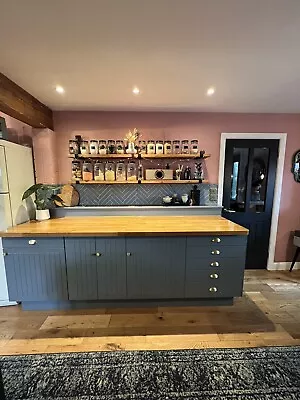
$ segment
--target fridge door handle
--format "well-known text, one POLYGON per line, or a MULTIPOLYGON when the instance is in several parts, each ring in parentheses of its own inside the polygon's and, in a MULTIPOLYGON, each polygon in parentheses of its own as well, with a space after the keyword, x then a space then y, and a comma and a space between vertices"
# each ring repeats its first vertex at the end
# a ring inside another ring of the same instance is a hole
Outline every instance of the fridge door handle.
POLYGON ((9 189, 8 188, 8 183, 7 172, 6 163, 5 150, 3 146, 0 146, 0 194, 3 193, 8 193, 9 189))

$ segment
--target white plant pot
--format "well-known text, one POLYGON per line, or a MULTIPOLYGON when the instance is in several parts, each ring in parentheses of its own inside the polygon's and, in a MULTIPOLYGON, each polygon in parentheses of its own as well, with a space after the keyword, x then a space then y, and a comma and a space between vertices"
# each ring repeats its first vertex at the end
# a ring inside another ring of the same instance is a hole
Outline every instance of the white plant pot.
POLYGON ((50 219, 50 216, 49 209, 45 209, 47 210, 36 210, 36 220, 41 221, 50 219))

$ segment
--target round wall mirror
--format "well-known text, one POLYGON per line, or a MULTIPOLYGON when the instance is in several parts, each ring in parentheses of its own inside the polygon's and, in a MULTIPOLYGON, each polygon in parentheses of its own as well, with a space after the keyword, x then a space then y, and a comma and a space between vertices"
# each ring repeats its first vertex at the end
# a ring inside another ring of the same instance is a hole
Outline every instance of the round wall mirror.
POLYGON ((291 170, 294 176, 294 180, 297 182, 300 182, 300 150, 299 150, 294 154, 292 164, 292 170, 291 170))

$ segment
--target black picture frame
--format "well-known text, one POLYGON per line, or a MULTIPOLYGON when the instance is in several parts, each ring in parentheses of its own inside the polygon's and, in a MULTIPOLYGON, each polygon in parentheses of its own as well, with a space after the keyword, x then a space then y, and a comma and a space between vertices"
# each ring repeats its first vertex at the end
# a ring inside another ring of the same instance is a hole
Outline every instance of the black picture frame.
POLYGON ((300 183, 300 149, 294 153, 292 161, 292 167, 291 172, 293 173, 294 179, 296 182, 300 183))
POLYGON ((8 132, 5 120, 5 118, 1 117, 0 118, 0 139, 8 140, 8 132))

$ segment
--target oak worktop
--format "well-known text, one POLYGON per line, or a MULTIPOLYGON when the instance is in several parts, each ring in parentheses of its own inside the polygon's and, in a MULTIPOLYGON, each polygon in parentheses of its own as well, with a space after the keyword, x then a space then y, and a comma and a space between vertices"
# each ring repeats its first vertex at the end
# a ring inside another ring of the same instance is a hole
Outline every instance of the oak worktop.
POLYGON ((248 235, 248 230, 241 226, 219 216, 108 216, 100 217, 71 217, 57 218, 39 222, 33 221, 9 228, 6 231, 0 232, 0 237, 51 237, 60 236, 69 237, 92 236, 188 236, 219 235, 248 235))

